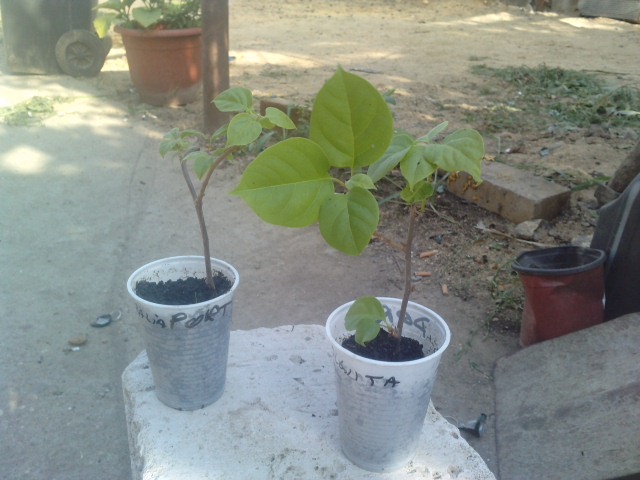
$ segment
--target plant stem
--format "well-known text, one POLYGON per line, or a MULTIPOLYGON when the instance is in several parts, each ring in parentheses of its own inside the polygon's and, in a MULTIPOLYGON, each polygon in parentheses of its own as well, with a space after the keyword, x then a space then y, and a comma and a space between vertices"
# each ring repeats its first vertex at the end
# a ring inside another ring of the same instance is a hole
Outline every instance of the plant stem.
POLYGON ((409 222, 406 241, 404 246, 405 260, 404 291, 400 309, 398 323, 395 330, 396 342, 395 354, 399 353, 401 344, 402 332, 408 304, 409 299, 412 287, 412 248, 415 226, 415 221, 418 215, 418 207, 415 203, 410 206, 409 218, 409 222))
POLYGON ((203 211, 203 201, 206 189, 215 170, 220 164, 224 160, 230 156, 236 149, 232 147, 221 154, 213 163, 201 181, 199 192, 196 190, 191 178, 187 164, 185 161, 186 155, 181 159, 181 169, 186 182, 192 197, 198 220, 202 238, 206 277, 205 282, 217 296, 217 291, 213 279, 211 260, 209 239, 203 211))

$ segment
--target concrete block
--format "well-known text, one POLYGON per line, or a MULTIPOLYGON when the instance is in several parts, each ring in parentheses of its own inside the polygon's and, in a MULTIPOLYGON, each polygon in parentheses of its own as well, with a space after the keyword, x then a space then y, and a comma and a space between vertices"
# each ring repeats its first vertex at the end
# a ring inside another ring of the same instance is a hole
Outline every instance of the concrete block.
POLYGON ((636 313, 548 341, 539 343, 499 360, 495 369, 497 446, 500 477, 506 479, 563 479, 600 480, 618 478, 640 478, 640 426, 638 414, 640 405, 640 313, 636 313))
POLYGON ((411 479, 496 479, 481 458, 460 435, 459 430, 448 422, 430 405, 423 431, 419 453, 409 466, 390 475, 374 474, 355 467, 341 453, 339 444, 334 369, 330 346, 322 326, 298 325, 275 328, 232 332, 226 390, 221 399, 207 408, 191 412, 175 411, 157 401, 145 351, 124 370, 122 378, 134 480, 275 479, 372 479, 376 478, 411 479))
POLYGON ((594 17, 604 17, 622 20, 626 20, 631 22, 640 23, 640 0, 580 0, 578 6, 581 14, 585 16, 594 17))
POLYGON ((552 219, 556 216, 568 205, 571 193, 569 189, 551 182, 525 171, 501 163, 491 162, 483 165, 483 183, 476 187, 471 177, 463 173, 448 184, 449 191, 462 198, 474 203, 515 223, 536 219, 552 219))

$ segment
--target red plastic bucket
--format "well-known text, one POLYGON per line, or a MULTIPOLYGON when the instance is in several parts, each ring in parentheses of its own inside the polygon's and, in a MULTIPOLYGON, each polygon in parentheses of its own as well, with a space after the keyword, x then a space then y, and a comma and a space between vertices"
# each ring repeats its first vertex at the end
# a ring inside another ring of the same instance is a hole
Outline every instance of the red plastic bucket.
POLYGON ((604 251, 596 249, 570 246, 528 251, 520 255, 512 265, 513 270, 517 271, 524 286, 525 302, 520 334, 520 344, 525 346, 571 333, 604 322, 604 263, 607 257, 604 251))

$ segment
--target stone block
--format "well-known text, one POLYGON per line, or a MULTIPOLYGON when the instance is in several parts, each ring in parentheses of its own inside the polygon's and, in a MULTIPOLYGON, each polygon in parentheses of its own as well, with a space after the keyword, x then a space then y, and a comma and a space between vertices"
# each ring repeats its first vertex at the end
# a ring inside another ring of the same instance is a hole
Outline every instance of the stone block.
POLYGON ((536 219, 543 219, 550 220, 557 216, 569 203, 571 193, 569 189, 551 182, 527 172, 501 163, 491 162, 483 165, 483 183, 475 187, 472 178, 466 174, 462 173, 449 183, 448 188, 450 192, 483 208, 515 223, 536 219))
POLYGON ((638 423, 640 406, 640 313, 635 313, 528 347, 514 354, 498 360, 494 374, 496 391, 496 421, 499 468, 501 479, 572 479, 591 480, 640 478, 640 427, 638 423))
MULTIPOLYGON (((340 478, 357 480, 380 479, 381 475, 362 470, 350 463, 340 450, 333 356, 322 325, 292 325, 278 328, 232 332, 225 394, 217 402, 203 409, 189 412, 174 410, 162 404, 156 397, 146 354, 142 353, 127 367, 122 378, 134 480, 275 479, 321 479, 340 478)), ((424 425, 418 452, 412 463, 388 476, 394 479, 459 479, 496 480, 481 458, 464 439, 457 428, 446 420, 430 405, 424 425)))

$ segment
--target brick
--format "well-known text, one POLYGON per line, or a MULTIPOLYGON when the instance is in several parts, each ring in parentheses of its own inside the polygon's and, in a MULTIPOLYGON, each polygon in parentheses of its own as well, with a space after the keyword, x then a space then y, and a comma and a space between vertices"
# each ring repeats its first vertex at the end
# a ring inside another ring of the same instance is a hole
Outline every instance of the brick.
POLYGON ((473 181, 467 174, 462 173, 448 185, 449 191, 461 198, 476 204, 487 210, 515 223, 541 218, 548 220, 555 218, 568 204, 572 193, 568 189, 527 172, 501 163, 492 162, 483 164, 483 183, 475 188, 473 181))

